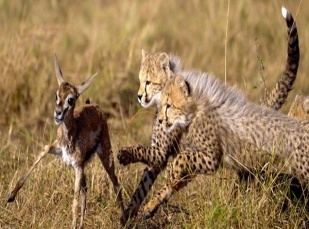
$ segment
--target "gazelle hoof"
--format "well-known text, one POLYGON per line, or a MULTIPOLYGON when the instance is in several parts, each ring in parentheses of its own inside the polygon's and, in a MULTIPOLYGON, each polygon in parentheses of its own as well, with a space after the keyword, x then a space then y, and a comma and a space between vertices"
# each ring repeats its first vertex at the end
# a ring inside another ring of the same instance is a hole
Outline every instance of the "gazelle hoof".
POLYGON ((13 202, 15 199, 15 197, 12 197, 12 196, 8 198, 7 202, 13 202))

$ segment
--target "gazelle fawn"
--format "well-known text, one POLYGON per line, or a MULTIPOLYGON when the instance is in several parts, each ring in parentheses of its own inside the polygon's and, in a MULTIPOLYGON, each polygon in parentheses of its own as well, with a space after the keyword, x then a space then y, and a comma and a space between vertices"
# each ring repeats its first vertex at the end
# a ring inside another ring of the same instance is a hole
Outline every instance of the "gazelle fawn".
POLYGON ((106 117, 102 109, 97 105, 85 105, 75 109, 76 100, 90 85, 96 75, 92 76, 78 86, 72 85, 64 80, 56 55, 54 57, 56 77, 59 85, 56 95, 56 106, 54 110, 54 121, 59 127, 57 133, 57 138, 52 145, 46 145, 26 174, 19 179, 14 189, 11 193, 8 202, 13 202, 18 192, 22 187, 27 178, 39 162, 43 158, 49 153, 61 157, 63 161, 74 169, 75 173, 74 198, 72 208, 73 217, 72 228, 77 228, 78 206, 78 199, 81 198, 81 209, 80 228, 83 228, 86 205, 86 196, 87 188, 84 170, 87 162, 96 153, 101 161, 103 166, 112 182, 117 198, 117 200, 122 212, 122 217, 125 218, 122 200, 122 196, 117 177, 115 173, 114 163, 106 117))

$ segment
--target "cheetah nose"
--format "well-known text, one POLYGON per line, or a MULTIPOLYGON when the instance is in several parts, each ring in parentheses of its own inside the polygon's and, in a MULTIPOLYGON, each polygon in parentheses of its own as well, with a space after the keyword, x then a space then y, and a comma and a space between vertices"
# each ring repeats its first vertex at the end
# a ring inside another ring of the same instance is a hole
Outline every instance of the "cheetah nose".
POLYGON ((137 98, 138 96, 138 101, 141 101, 142 96, 143 95, 139 94, 138 94, 137 98))
POLYGON ((164 119, 160 119, 158 120, 161 125, 163 121, 163 120, 164 119))

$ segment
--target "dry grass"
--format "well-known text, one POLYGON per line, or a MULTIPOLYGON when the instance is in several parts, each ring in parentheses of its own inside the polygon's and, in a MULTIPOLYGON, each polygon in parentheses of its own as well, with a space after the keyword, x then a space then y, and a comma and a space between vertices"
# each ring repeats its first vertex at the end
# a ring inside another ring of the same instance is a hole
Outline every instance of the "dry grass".
MULTIPOLYGON (((0 154, 2 159, 0 163, 0 211, 0 228, 69 228, 71 221, 71 206, 73 195, 73 171, 49 155, 36 169, 19 194, 15 202, 11 204, 5 204, 10 189, 17 179, 29 166, 42 146, 55 138, 56 130, 52 117, 54 95, 57 85, 53 67, 53 53, 57 53, 65 78, 72 83, 79 83, 91 74, 98 71, 99 75, 95 82, 81 98, 80 104, 87 98, 103 107, 109 115, 110 130, 114 152, 121 146, 136 144, 149 144, 154 109, 142 110, 137 102, 138 74, 142 48, 151 51, 163 51, 175 53, 181 57, 186 67, 210 72, 223 80, 227 69, 227 82, 242 89, 249 99, 258 102, 264 92, 263 84, 260 80, 261 75, 266 76, 266 85, 271 89, 284 69, 286 57, 286 26, 280 12, 281 4, 285 5, 295 16, 299 30, 301 57, 298 78, 290 98, 298 91, 309 94, 309 86, 306 82, 306 75, 309 71, 308 49, 309 29, 308 1, 255 1, 243 0, 230 2, 229 17, 227 18, 228 1, 204 1, 200 0, 186 1, 143 1, 139 0, 127 1, 96 0, 90 1, 22 1, 0 0, 0 61, 1 65, 0 92, 2 96, 0 123, 0 154), (227 45, 225 45, 227 19, 228 23, 227 45), (266 70, 259 70, 262 62, 266 70)), ((141 219, 133 223, 134 228, 297 228, 301 226, 305 215, 303 208, 293 207, 281 214, 282 195, 278 192, 275 198, 270 198, 270 185, 266 184, 247 193, 241 192, 231 196, 235 180, 229 171, 222 170, 212 177, 201 176, 172 198, 168 205, 161 208, 152 220, 141 219)), ((87 167, 87 175, 89 188, 85 228, 120 228, 118 220, 120 216, 109 181, 96 157, 87 167)), ((141 176, 143 165, 139 164, 123 167, 117 165, 117 171, 125 192, 126 205, 141 176)), ((162 174, 153 189, 158 190, 166 180, 162 174)))

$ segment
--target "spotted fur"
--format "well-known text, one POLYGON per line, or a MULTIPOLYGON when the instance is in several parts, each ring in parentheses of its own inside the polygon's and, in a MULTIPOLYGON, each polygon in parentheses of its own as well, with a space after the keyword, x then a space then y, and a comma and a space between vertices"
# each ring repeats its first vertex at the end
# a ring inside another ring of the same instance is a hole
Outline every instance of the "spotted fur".
POLYGON ((273 167, 291 174, 297 178, 303 185, 307 185, 309 181, 309 122, 291 118, 272 109, 249 102, 237 89, 226 85, 210 75, 206 74, 193 74, 195 75, 178 76, 167 83, 162 93, 161 100, 161 110, 159 114, 159 119, 167 132, 180 129, 187 135, 181 142, 181 152, 175 157, 169 182, 163 188, 145 207, 144 212, 146 216, 151 216, 161 203, 167 202, 174 192, 179 190, 192 180, 196 174, 213 174, 221 166, 232 168, 238 172, 245 169, 254 172, 270 162, 273 167), (195 85, 195 90, 191 90, 190 77, 194 77, 199 83, 195 85))
MULTIPOLYGON (((118 159, 121 164, 126 165, 131 163, 142 162, 148 165, 143 174, 140 182, 126 210, 128 216, 132 216, 136 214, 140 206, 161 170, 165 168, 167 163, 167 159, 171 156, 175 156, 181 143, 179 138, 182 134, 182 130, 176 128, 167 134, 159 123, 156 115, 153 126, 153 130, 151 146, 140 146, 124 147, 119 150, 118 159)), ((183 70, 180 59, 178 57, 164 53, 148 53, 143 50, 140 71, 139 73, 140 87, 138 91, 138 100, 143 107, 156 106, 159 111, 160 105, 159 101, 161 97, 161 93, 167 81, 173 78, 177 75, 194 75, 195 71, 183 70)), ((288 12, 285 16, 288 27, 288 57, 285 70, 282 76, 279 80, 275 88, 265 103, 269 106, 275 109, 279 109, 285 101, 287 94, 291 89, 296 76, 299 57, 298 38, 296 26, 291 15, 288 12), (283 93, 279 93, 282 89, 283 93)), ((195 77, 190 78, 192 85, 196 82, 195 77)), ((195 90, 194 85, 191 90, 195 90)))
POLYGON ((297 74, 299 62, 300 55, 298 38, 298 34, 296 24, 290 12, 286 8, 282 7, 282 14, 286 21, 287 26, 288 30, 288 49, 287 51, 288 55, 286 63, 285 71, 283 73, 281 77, 278 81, 275 87, 267 98, 265 102, 267 106, 276 110, 279 110, 286 101, 287 96, 292 89, 297 74))

